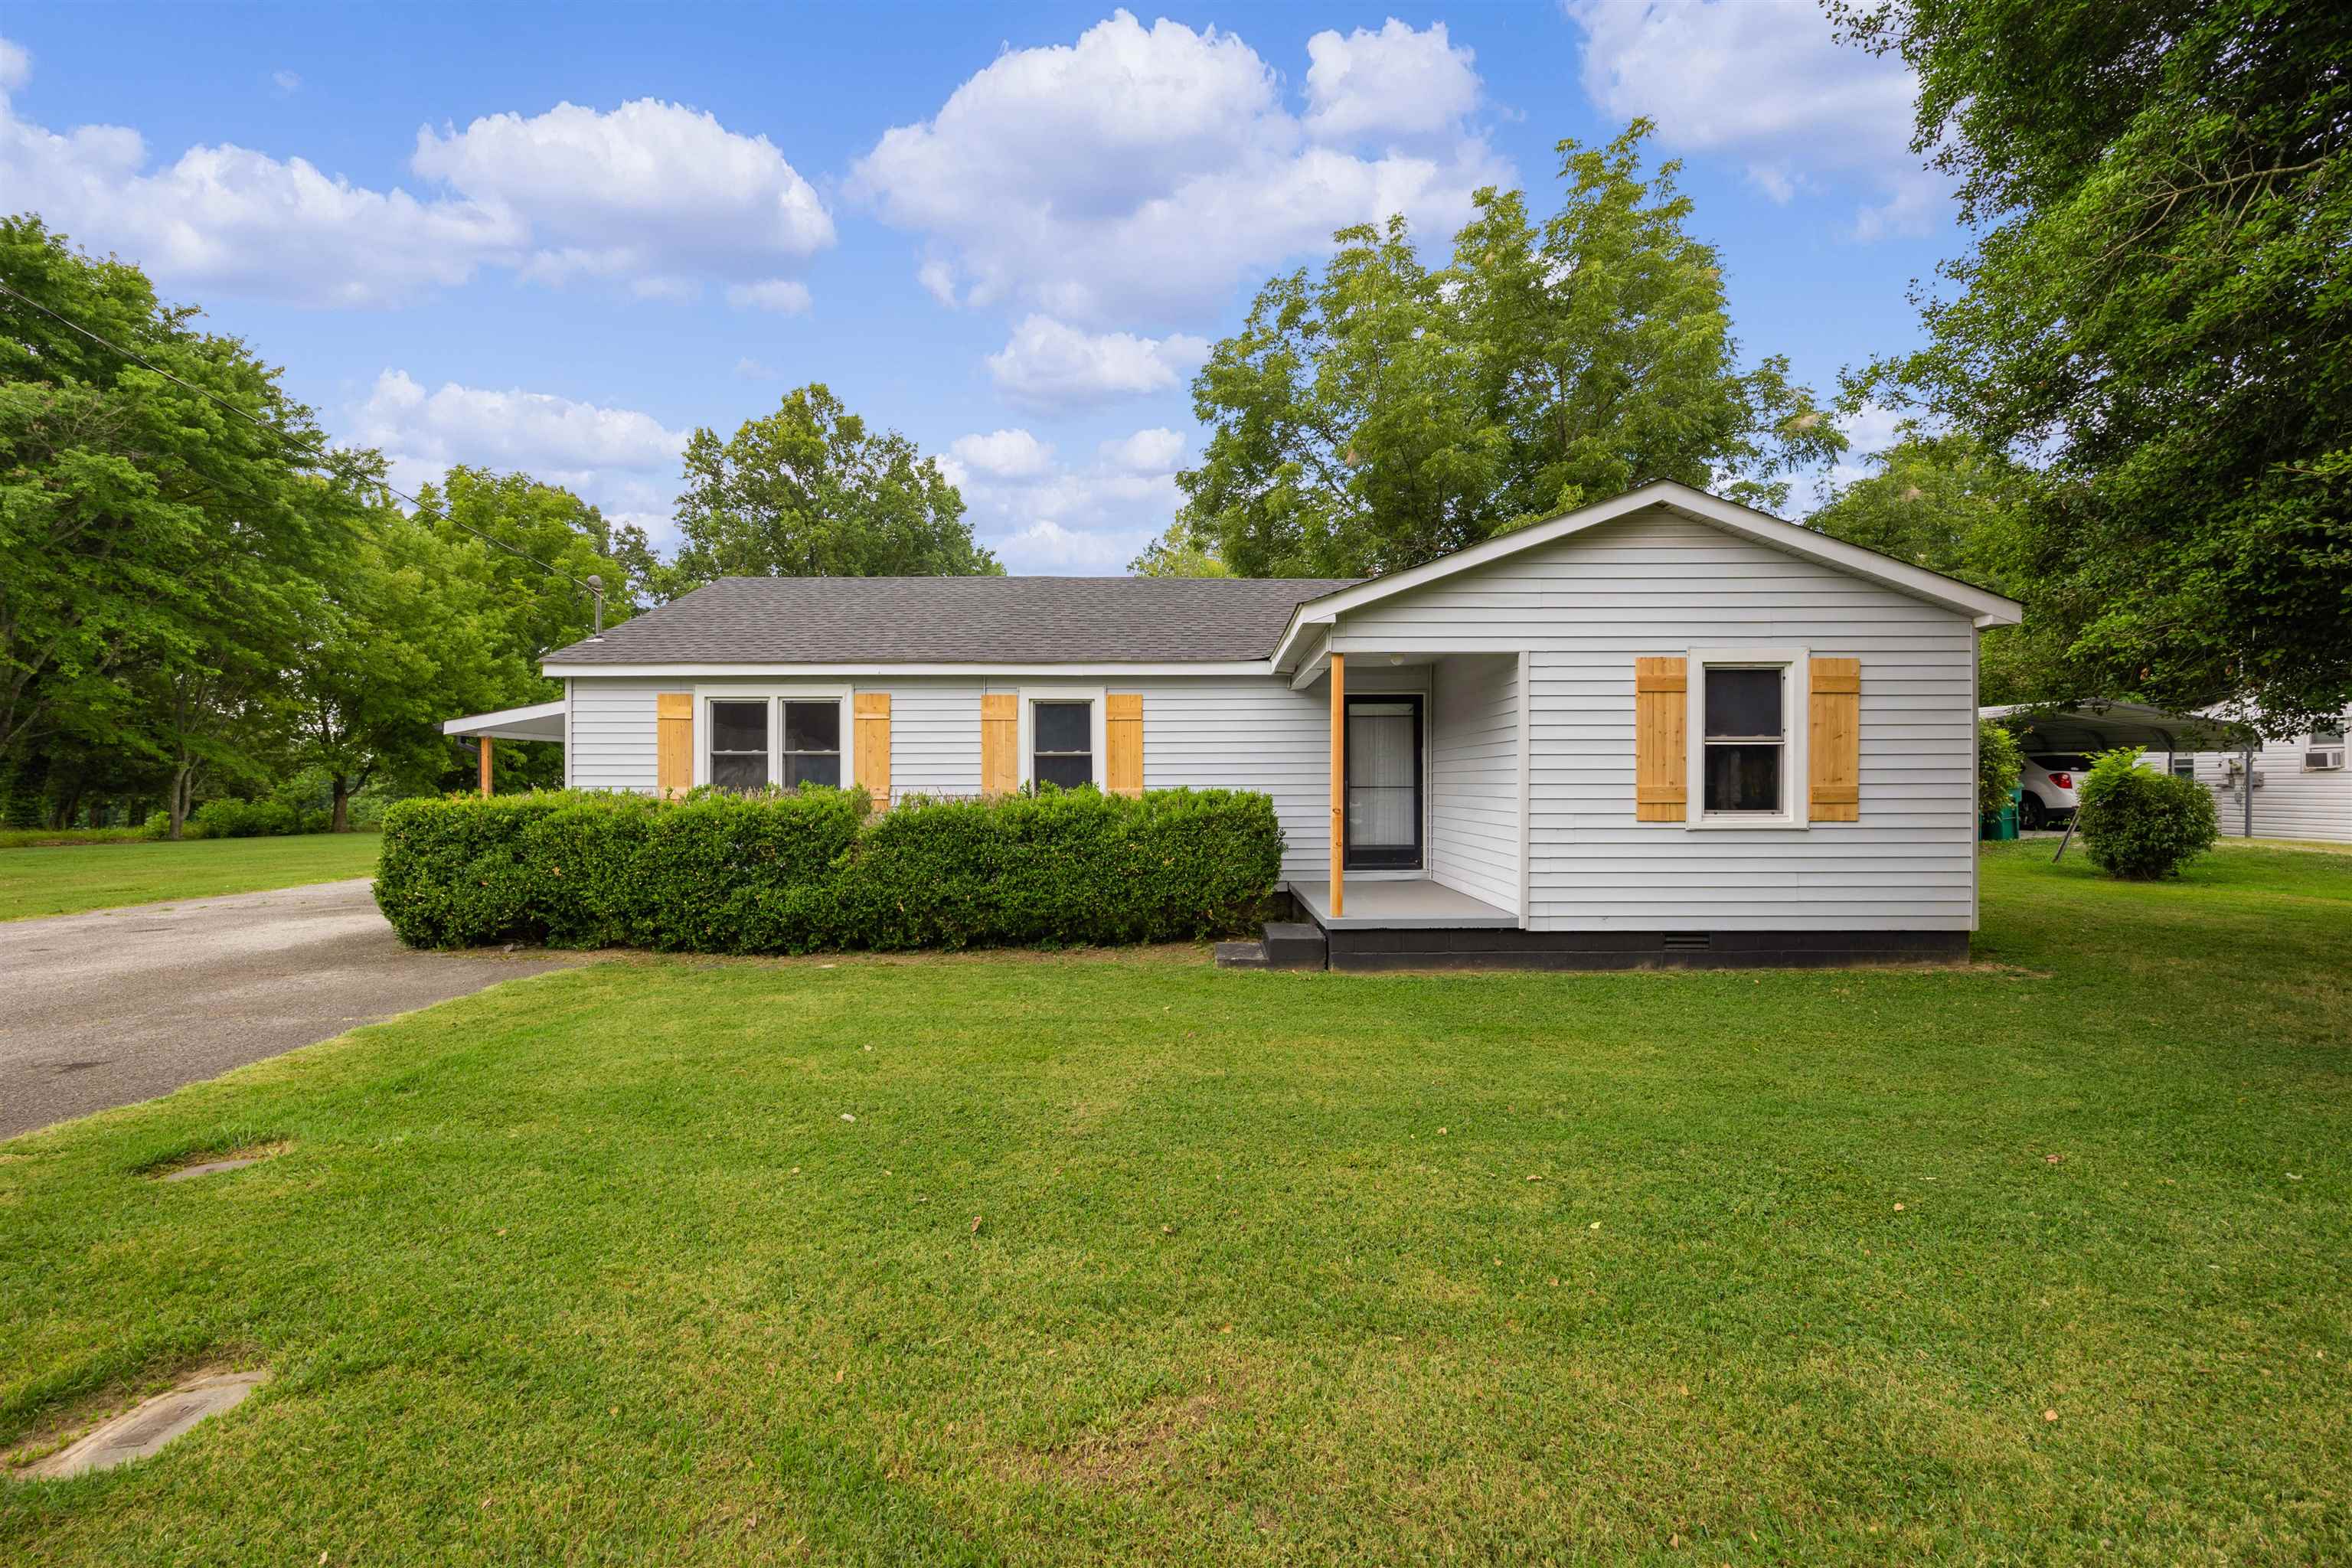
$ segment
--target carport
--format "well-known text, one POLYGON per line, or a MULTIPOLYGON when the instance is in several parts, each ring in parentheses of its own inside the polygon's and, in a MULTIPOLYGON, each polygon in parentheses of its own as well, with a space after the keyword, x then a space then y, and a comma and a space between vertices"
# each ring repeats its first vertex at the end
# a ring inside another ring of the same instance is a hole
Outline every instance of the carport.
POLYGON ((567 701, 557 700, 455 719, 443 722, 444 734, 479 739, 479 793, 486 797, 492 794, 492 741, 499 739, 563 742, 567 738, 567 701))
MULTIPOLYGON (((1981 707, 1980 718, 1998 721, 2016 734, 2024 752, 2095 752, 2130 746, 2166 753, 2239 751, 2246 756, 2249 772, 2255 737, 2248 726, 2205 715, 2184 714, 2131 701, 2095 698, 2064 702, 1981 707)), ((2251 791, 2245 809, 2251 834, 2251 791)))

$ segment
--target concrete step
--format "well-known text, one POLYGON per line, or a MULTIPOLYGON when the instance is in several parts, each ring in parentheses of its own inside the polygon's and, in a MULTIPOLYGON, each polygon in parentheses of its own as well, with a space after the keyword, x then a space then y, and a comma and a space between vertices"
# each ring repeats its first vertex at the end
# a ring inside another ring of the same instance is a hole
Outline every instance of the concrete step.
POLYGON ((1264 969, 1269 967, 1265 946, 1262 942, 1247 941, 1217 942, 1214 945, 1214 960, 1216 967, 1223 969, 1264 969))
POLYGON ((1266 965, 1274 969, 1321 971, 1327 967, 1327 941, 1321 927, 1304 921, 1271 921, 1265 923, 1263 945, 1266 965))

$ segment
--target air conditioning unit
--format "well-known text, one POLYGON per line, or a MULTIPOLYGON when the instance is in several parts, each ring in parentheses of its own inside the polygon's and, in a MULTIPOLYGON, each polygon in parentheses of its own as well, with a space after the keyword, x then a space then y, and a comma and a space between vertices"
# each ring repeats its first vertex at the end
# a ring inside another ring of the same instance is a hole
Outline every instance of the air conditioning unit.
POLYGON ((2316 747, 2307 750, 2304 755, 2305 771, 2342 771, 2345 767, 2346 751, 2342 746, 2331 747, 2316 747))

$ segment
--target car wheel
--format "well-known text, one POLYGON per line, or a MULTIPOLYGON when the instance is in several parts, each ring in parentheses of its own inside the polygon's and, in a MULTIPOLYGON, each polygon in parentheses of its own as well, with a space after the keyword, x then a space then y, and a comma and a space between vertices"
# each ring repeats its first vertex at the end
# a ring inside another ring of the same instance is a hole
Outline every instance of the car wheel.
POLYGON ((2019 821, 2021 831, 2040 831, 2046 826, 2048 819, 2047 812, 2039 797, 2029 792, 2023 795, 2019 807, 2019 821))

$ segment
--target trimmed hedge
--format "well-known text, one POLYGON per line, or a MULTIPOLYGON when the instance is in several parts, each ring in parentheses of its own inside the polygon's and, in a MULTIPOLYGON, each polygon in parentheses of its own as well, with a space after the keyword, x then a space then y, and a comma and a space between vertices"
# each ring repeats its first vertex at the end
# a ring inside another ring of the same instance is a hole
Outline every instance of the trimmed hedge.
POLYGON ((614 946, 715 953, 790 953, 833 949, 1106 944, 1228 935, 1260 919, 1279 871, 1282 835, 1269 798, 1255 793, 1173 790, 1129 798, 1085 789, 981 801, 910 798, 887 814, 872 815, 864 791, 810 788, 795 793, 748 796, 704 790, 675 803, 636 795, 574 792, 395 802, 386 812, 375 898, 399 936, 413 947, 461 947, 514 941, 578 948, 614 946))

